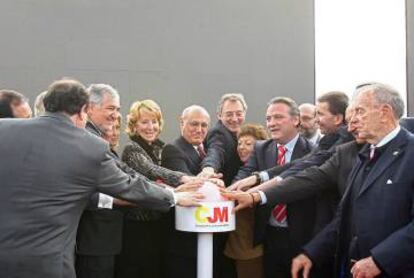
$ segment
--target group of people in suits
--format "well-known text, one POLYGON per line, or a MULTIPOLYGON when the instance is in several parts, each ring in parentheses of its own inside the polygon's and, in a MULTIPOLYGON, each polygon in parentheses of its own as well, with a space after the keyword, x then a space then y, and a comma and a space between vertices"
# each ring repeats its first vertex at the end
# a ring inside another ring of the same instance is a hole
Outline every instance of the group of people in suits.
MULTIPOLYGON (((399 122, 404 112, 404 104, 400 94, 391 87, 378 83, 370 83, 357 88, 354 99, 347 111, 348 130, 356 140, 338 145, 333 149, 315 157, 315 153, 294 164, 306 163, 308 167, 285 177, 278 176, 259 185, 247 179, 234 186, 240 191, 226 195, 239 202, 236 211, 255 205, 259 208, 270 207, 280 203, 294 204, 322 194, 332 194, 340 200, 335 213, 328 224, 318 228, 315 235, 301 246, 291 263, 290 270, 292 277, 324 277, 314 271, 323 266, 330 266, 330 277, 414 277, 413 225, 414 176, 411 172, 412 152, 414 150, 413 119, 404 119, 399 122)), ((322 204, 330 199, 318 198, 317 203, 322 204)))
MULTIPOLYGON (((160 140, 164 122, 160 106, 153 100, 136 101, 131 106, 126 119, 126 132, 130 140, 120 156, 117 151, 121 122, 119 93, 108 84, 93 84, 86 88, 76 80, 55 81, 37 103, 44 103, 42 115, 28 120, 0 120, 0 152, 11 159, 0 164, 0 177, 3 187, 0 217, 6 224, 0 227, 0 275, 7 277, 106 277, 110 278, 149 277, 196 277, 197 247, 196 235, 175 230, 173 211, 175 205, 194 206, 203 198, 196 190, 208 179, 226 189, 223 195, 237 201, 237 226, 234 232, 214 235, 214 278, 275 277, 414 277, 413 231, 414 177, 409 171, 414 137, 399 124, 404 105, 397 91, 378 82, 359 86, 351 103, 345 93, 337 91, 328 92, 317 99, 317 104, 300 104, 287 97, 275 97, 270 100, 265 110, 266 128, 255 124, 245 124, 247 105, 242 94, 235 93, 223 94, 217 108, 217 122, 211 127, 211 116, 204 107, 197 105, 186 107, 179 117, 180 135, 168 145, 160 140)), ((2 118, 27 118, 31 116, 30 107, 22 94, 3 89, 0 93, 0 114, 2 118)))

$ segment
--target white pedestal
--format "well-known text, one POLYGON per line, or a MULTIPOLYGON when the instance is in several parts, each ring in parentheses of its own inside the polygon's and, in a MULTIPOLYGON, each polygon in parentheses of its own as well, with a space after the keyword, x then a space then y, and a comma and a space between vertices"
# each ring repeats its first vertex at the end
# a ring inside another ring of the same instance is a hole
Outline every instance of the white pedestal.
POLYGON ((198 239, 197 262, 197 278, 212 278, 213 276, 213 233, 198 233, 198 239))

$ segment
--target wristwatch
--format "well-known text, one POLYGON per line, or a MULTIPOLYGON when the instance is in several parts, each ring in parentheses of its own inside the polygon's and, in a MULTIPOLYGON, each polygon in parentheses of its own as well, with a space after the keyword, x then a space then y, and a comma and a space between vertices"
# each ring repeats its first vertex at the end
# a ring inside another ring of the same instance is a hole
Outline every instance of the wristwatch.
POLYGON ((254 186, 258 185, 262 183, 262 180, 259 172, 255 171, 257 172, 253 172, 252 175, 254 175, 256 178, 256 184, 255 182, 254 186))

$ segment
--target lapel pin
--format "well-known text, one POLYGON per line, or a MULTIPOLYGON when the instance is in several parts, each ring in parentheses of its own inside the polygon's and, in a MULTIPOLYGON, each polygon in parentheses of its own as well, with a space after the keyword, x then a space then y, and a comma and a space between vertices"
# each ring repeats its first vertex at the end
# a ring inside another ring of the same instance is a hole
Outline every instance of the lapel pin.
POLYGON ((395 156, 397 156, 399 153, 399 151, 394 151, 393 154, 395 156))
POLYGON ((387 184, 393 184, 392 180, 390 179, 388 179, 386 183, 387 184))

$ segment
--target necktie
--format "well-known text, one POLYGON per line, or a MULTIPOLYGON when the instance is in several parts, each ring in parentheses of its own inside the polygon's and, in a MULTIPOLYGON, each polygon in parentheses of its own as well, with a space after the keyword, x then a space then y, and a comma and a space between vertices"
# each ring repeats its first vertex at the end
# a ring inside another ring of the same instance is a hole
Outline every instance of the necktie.
POLYGON ((202 161, 206 156, 206 155, 203 144, 201 144, 197 146, 197 151, 202 161))
MULTIPOLYGON (((274 218, 277 225, 280 226, 287 226, 287 209, 286 204, 277 204, 273 209, 272 214, 274 218)), ((280 145, 278 148, 277 165, 284 165, 285 163, 285 155, 287 151, 287 150, 284 146, 280 145)))

